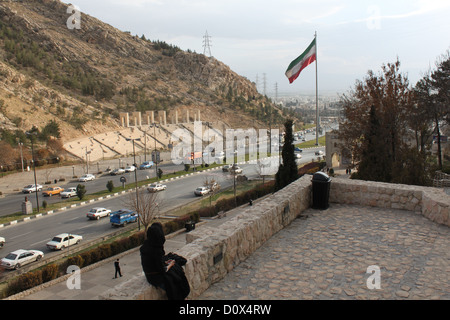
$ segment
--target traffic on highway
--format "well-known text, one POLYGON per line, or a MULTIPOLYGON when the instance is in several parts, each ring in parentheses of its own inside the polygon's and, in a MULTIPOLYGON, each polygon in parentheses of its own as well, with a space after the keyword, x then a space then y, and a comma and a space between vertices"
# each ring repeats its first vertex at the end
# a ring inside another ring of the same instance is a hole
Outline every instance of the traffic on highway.
MULTIPOLYGON (((35 219, 0 228, 0 239, 3 243, 0 247, 0 257, 6 257, 2 264, 10 269, 16 269, 22 263, 7 261, 6 256, 15 257, 20 260, 30 256, 27 263, 39 260, 45 255, 46 257, 56 254, 55 250, 71 250, 71 246, 82 241, 91 241, 102 237, 115 231, 112 227, 113 213, 119 210, 127 210, 130 195, 125 193, 119 195, 61 211, 35 219), (59 243, 54 239, 61 239, 59 243), (75 234, 77 239, 72 239, 75 234), (68 242, 63 242, 66 237, 68 242)), ((149 187, 148 192, 155 192, 160 209, 161 215, 170 210, 187 204, 199 198, 196 189, 204 186, 206 179, 214 179, 222 190, 232 187, 234 181, 233 174, 219 167, 212 170, 199 172, 193 175, 187 175, 179 179, 159 183, 149 187)), ((112 179, 116 186, 121 185, 120 180, 124 176, 129 184, 134 182, 135 172, 139 181, 155 177, 155 171, 152 167, 135 170, 115 175, 108 173, 90 178, 82 182, 75 179, 63 187, 66 191, 80 184, 84 184, 89 193, 105 190, 108 181, 112 179)), ((10 214, 17 211, 17 203, 23 201, 24 195, 21 191, 16 194, 8 195, 1 199, 0 215, 10 214)), ((262 172, 256 163, 240 163, 239 168, 248 179, 259 178, 262 172)), ((296 151, 298 164, 306 163, 317 157, 316 151, 324 152, 324 147, 296 151)), ((179 171, 183 170, 184 166, 167 163, 159 166, 165 172, 179 171)), ((60 194, 65 191, 58 190, 58 194, 46 197, 45 200, 51 203, 65 201, 71 197, 62 198, 60 194)), ((303 139, 307 140, 315 137, 313 132, 308 135, 297 135, 295 144, 301 143, 303 139)), ((30 201, 34 200, 34 195, 31 193, 27 195, 30 201)), ((42 191, 38 191, 42 200, 42 191)), ((121 223, 119 218, 117 224, 121 223)))

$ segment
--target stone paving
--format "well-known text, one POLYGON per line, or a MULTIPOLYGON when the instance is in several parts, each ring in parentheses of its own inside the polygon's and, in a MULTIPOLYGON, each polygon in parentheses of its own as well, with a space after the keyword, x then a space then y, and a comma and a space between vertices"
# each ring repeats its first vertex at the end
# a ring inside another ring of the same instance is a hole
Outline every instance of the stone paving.
MULTIPOLYGON (((198 299, 203 300, 328 300, 351 299, 360 300, 369 299, 392 300, 414 299, 421 300, 450 300, 450 228, 433 222, 414 212, 348 205, 332 204, 327 211, 308 209, 303 214, 303 218, 296 219, 293 223, 275 235, 245 261, 238 266, 223 279, 206 290, 198 299), (380 268, 380 289, 368 290, 367 280, 374 275, 367 272, 367 267, 376 265, 380 268)), ((82 290, 68 290, 65 282, 43 289, 21 299, 28 300, 99 300, 106 291, 123 282, 142 273, 138 251, 134 251, 121 257, 122 269, 125 273, 123 278, 111 280, 114 271, 112 262, 106 264, 82 274, 82 290)), ((185 234, 182 233, 167 241, 165 247, 166 251, 176 251, 184 245, 185 234)), ((226 218, 207 222, 220 224, 233 217, 226 218)))
POLYGON ((332 204, 327 211, 319 211, 310 209, 305 212, 306 218, 298 218, 289 226, 274 236, 244 262, 239 265, 222 280, 212 286, 199 297, 200 300, 256 300, 331 299, 336 300, 343 299, 370 300, 416 299, 420 300, 437 299, 450 300, 450 228, 432 222, 414 212, 347 205, 332 204), (368 266, 379 266, 379 282, 374 279, 377 273, 368 272, 368 266), (380 289, 369 289, 368 284, 373 286, 380 283, 380 289))

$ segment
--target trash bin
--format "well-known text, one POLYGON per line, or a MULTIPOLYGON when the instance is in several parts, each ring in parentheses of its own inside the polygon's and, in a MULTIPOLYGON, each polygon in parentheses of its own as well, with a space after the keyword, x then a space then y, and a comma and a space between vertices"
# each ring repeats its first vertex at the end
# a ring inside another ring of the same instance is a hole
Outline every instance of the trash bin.
POLYGON ((195 222, 193 221, 187 221, 185 224, 186 232, 187 232, 191 231, 195 229, 195 222))
POLYGON ((326 210, 329 206, 329 196, 330 192, 331 178, 326 174, 322 172, 318 172, 313 175, 312 182, 312 187, 313 209, 326 210))

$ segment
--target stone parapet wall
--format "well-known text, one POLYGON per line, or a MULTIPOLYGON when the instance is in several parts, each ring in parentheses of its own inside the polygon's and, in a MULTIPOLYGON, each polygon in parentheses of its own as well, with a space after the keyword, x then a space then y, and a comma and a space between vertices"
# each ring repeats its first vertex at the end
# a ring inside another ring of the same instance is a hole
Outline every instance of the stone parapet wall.
MULTIPOLYGON (((304 211, 310 207, 311 197, 311 176, 305 176, 282 190, 254 203, 252 207, 247 207, 231 219, 217 228, 206 225, 187 234, 187 244, 176 253, 185 257, 188 261, 185 267, 185 272, 191 288, 191 292, 188 298, 196 298, 212 284, 222 279, 230 271, 254 252, 276 233, 288 225, 304 211)), ((103 295, 103 299, 132 299, 136 300, 155 299, 166 299, 164 292, 149 285, 145 285, 146 281, 143 274, 126 282, 118 288, 111 290, 103 295)))
POLYGON ((445 225, 450 226, 449 212, 450 206, 450 197, 441 189, 430 187, 426 187, 384 183, 368 181, 343 179, 333 179, 330 192, 330 203, 350 204, 413 211, 421 214, 433 221, 445 225))

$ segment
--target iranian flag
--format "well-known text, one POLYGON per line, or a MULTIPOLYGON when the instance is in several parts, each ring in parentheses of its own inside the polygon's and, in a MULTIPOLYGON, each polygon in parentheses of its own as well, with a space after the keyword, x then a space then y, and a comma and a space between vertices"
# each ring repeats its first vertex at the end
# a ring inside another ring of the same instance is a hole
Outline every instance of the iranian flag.
POLYGON ((291 62, 288 68, 285 73, 290 83, 294 82, 300 74, 302 70, 315 61, 316 61, 316 39, 314 39, 306 50, 297 58, 291 62))

